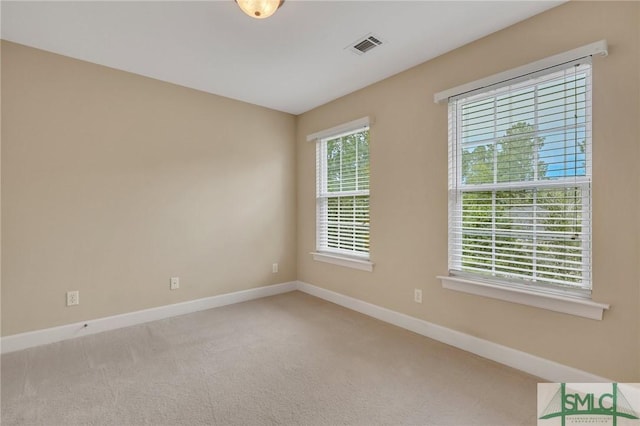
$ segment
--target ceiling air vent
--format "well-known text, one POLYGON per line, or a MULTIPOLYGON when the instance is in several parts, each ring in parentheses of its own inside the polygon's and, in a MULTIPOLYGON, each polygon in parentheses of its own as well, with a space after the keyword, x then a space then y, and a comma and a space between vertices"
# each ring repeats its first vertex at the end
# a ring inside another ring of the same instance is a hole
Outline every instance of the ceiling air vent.
POLYGON ((370 33, 364 37, 359 39, 353 43, 352 43, 346 48, 356 54, 361 55, 383 44, 383 42, 381 38, 370 33))

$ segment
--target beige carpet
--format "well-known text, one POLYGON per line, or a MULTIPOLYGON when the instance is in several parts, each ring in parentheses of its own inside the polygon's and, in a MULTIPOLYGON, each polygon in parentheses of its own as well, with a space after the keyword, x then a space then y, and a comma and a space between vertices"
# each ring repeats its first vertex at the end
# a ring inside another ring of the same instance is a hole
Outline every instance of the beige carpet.
POLYGON ((154 322, 3 355, 1 367, 1 413, 2 425, 422 425, 535 425, 536 378, 299 292, 293 292, 272 297, 154 322))

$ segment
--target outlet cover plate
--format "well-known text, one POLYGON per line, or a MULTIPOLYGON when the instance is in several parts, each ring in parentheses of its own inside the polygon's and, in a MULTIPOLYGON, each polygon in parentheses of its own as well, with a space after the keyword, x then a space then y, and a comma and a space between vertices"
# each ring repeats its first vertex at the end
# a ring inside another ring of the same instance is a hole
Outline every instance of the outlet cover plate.
POLYGON ((67 306, 71 306, 78 305, 79 303, 79 291, 68 291, 66 294, 66 304, 67 306))
POLYGON ((180 286, 179 277, 171 277, 170 282, 170 290, 174 290, 179 289, 180 286))

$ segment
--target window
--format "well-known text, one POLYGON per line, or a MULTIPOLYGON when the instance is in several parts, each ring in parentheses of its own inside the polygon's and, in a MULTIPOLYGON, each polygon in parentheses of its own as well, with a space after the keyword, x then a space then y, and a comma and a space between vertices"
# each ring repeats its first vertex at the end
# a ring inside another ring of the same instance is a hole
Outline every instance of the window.
POLYGON ((514 287, 589 296, 591 287, 591 56, 553 67, 502 83, 449 98, 449 268, 450 274, 514 287))
MULTIPOLYGON (((355 260, 357 265, 368 264, 370 243, 369 238, 369 132, 368 119, 362 119, 322 133, 317 139, 316 150, 317 189, 316 194, 317 213, 316 218, 316 254, 325 254, 355 260)), ((326 258, 315 257, 319 260, 326 260, 326 258)))

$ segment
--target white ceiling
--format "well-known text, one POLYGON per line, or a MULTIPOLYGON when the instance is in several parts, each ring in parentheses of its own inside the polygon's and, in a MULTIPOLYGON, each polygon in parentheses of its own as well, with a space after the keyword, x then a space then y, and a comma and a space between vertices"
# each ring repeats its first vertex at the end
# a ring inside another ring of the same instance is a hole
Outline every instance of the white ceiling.
POLYGON ((59 2, 1 1, 1 34, 4 39, 91 62, 294 114, 299 114, 397 73, 562 3, 564 1, 321 1, 287 0, 279 11, 269 19, 257 20, 246 16, 232 0, 183 2, 153 1, 87 1, 59 2), (344 48, 368 33, 374 33, 386 42, 361 57, 344 48))

